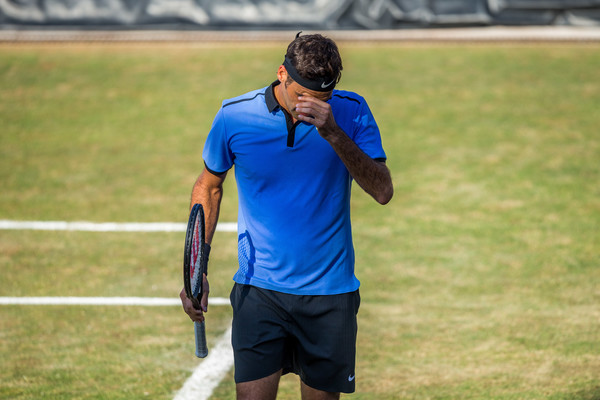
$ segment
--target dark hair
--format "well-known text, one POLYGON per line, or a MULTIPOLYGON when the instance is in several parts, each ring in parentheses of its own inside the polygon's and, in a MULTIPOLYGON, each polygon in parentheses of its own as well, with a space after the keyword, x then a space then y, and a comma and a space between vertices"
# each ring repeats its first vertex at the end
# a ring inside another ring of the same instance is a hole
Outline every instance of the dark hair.
POLYGON ((286 56, 302 77, 311 80, 320 78, 324 78, 328 81, 334 80, 337 84, 341 78, 341 72, 343 68, 340 54, 337 46, 334 41, 319 34, 313 34, 301 36, 298 34, 295 39, 288 46, 286 56))

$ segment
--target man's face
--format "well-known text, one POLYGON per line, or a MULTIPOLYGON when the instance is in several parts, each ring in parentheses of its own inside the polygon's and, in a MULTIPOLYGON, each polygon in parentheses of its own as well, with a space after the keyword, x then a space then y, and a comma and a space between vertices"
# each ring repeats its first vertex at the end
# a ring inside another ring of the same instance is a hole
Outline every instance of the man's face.
POLYGON ((279 95, 277 98, 281 105, 291 114, 294 119, 297 119, 298 113, 295 111, 296 105, 299 102, 298 97, 303 96, 310 96, 322 101, 328 101, 331 97, 333 91, 325 92, 320 92, 307 89, 294 81, 287 82, 287 73, 284 67, 280 67, 278 73, 278 77, 281 83, 281 84, 276 87, 279 95))

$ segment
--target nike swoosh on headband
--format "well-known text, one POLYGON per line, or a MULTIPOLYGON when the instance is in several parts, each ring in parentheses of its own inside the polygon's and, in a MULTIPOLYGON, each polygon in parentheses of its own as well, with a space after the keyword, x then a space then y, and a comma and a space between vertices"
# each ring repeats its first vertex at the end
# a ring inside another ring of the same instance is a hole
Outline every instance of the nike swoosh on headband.
POLYGON ((330 82, 326 84, 324 81, 321 85, 321 88, 325 89, 329 87, 329 86, 335 82, 335 79, 330 82))

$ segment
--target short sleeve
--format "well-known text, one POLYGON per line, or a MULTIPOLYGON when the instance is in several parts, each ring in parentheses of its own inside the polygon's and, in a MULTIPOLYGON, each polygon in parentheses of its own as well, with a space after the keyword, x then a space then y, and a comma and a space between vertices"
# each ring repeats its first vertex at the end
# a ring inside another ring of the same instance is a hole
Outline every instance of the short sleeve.
POLYGON ((358 112, 354 119, 354 130, 353 139, 359 148, 373 159, 386 160, 387 158, 383 148, 380 131, 372 113, 369 107, 363 98, 358 108, 358 112))
POLYGON ((212 126, 205 143, 203 151, 203 157, 206 167, 213 172, 218 173, 223 173, 230 169, 234 163, 234 157, 229 146, 223 109, 222 107, 214 118, 212 126))

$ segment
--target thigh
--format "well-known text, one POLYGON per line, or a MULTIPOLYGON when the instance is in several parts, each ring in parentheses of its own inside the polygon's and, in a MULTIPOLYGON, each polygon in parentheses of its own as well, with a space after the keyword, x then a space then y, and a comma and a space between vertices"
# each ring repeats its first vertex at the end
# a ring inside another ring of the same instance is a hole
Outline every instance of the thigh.
POLYGON ((253 381, 237 383, 236 386, 236 390, 237 400, 275 400, 277 396, 278 387, 281 375, 281 370, 269 376, 253 381))
POLYGON ((341 397, 339 392, 327 392, 314 389, 308 386, 303 382, 301 384, 301 396, 302 400, 337 400, 341 397))

